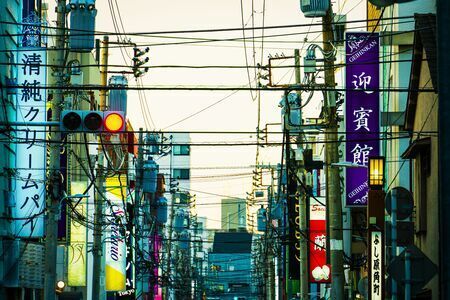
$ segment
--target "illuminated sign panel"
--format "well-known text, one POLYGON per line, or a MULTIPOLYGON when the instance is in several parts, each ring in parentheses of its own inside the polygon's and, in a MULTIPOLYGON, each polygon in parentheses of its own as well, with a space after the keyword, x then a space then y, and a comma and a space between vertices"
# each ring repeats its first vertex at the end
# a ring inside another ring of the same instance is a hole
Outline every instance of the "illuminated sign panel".
MULTIPOLYGON (((379 86, 379 37, 378 33, 366 32, 346 32, 346 101, 345 108, 346 112, 345 116, 346 124, 346 161, 363 166, 367 166, 368 162, 369 156, 376 156, 380 155, 379 138, 380 123, 379 86)), ((346 168, 346 202, 347 206, 367 206, 368 197, 367 168, 346 168)))
MULTIPOLYGON (((121 185, 117 175, 106 179, 106 196, 109 202, 105 211, 107 227, 105 231, 106 235, 105 244, 106 254, 105 252, 106 291, 126 291, 126 270, 127 260, 126 237, 126 220, 124 204, 126 201, 126 187, 121 185)), ((120 180, 125 183, 125 178, 120 180)))
MULTIPOLYGON (((17 126, 15 139, 19 142, 16 147, 16 166, 17 171, 15 183, 15 207, 12 214, 15 219, 13 232, 16 237, 34 238, 43 237, 44 233, 44 225, 46 166, 46 146, 43 142, 46 138, 46 126, 17 126)), ((20 48, 17 55, 18 63, 18 87, 16 101, 16 121, 29 124, 46 122, 46 89, 40 89, 46 85, 46 52, 44 48, 30 47, 28 48, 20 48)))
MULTIPOLYGON (((83 217, 87 218, 87 198, 82 198, 78 204, 73 209, 70 214, 70 243, 68 249, 68 286, 86 286, 86 268, 87 248, 86 250, 87 242, 87 229, 83 222, 79 221, 79 217, 83 217)), ((71 194, 85 194, 87 187, 87 182, 81 182, 71 181, 71 194)))
MULTIPOLYGON (((326 283, 331 282, 330 265, 326 264, 326 243, 327 239, 326 228, 326 207, 313 198, 310 198, 310 223, 309 238, 311 242, 309 244, 309 274, 310 282, 315 283, 326 283)), ((320 198, 320 202, 325 203, 325 198, 320 198)))
POLYGON ((372 300, 383 300, 383 287, 384 277, 382 268, 384 263, 383 259, 382 244, 382 233, 379 231, 372 231, 371 233, 370 248, 371 246, 370 269, 371 274, 370 279, 370 292, 372 300))

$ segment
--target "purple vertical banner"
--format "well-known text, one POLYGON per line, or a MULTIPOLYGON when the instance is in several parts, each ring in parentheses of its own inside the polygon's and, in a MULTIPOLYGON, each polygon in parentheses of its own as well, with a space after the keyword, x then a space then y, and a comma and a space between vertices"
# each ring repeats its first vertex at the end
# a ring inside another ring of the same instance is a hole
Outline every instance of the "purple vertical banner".
MULTIPOLYGON (((346 32, 346 125, 347 139, 346 146, 346 161, 363 166, 367 166, 369 156, 374 156, 379 155, 379 130, 380 126, 379 117, 380 113, 379 100, 379 37, 378 33, 361 32, 346 32)), ((346 206, 363 206, 367 205, 368 195, 368 172, 367 168, 346 168, 346 206)))

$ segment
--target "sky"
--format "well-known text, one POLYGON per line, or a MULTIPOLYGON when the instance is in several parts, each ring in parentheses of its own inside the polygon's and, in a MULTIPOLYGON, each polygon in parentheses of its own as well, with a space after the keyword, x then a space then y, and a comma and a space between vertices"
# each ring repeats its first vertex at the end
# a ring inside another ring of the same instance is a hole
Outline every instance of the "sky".
MULTIPOLYGON (((215 65, 224 66, 267 65, 269 56, 292 56, 295 48, 305 49, 311 42, 321 43, 320 25, 321 19, 303 17, 298 0, 225 0, 158 1, 150 0, 97 0, 96 31, 115 32, 113 14, 120 30, 128 33, 228 28, 256 27, 267 26, 306 24, 302 27, 245 31, 246 40, 207 43, 166 45, 172 43, 186 42, 186 38, 212 38, 216 39, 243 38, 243 30, 206 33, 131 35, 125 37, 143 48, 150 46, 148 66, 167 65, 185 65, 196 66, 215 65), (286 33, 298 33, 290 36, 266 37, 286 33), (260 38, 250 38, 265 36, 263 44, 260 38)), ((178 131, 213 131, 217 132, 238 131, 256 132, 258 104, 256 92, 242 91, 148 91, 143 92, 141 101, 137 92, 128 92, 128 116, 135 129, 142 127, 149 130, 178 131), (202 112, 198 112, 217 102, 219 102, 202 112), (197 115, 179 122, 192 114, 197 115)), ((220 228, 220 200, 223 196, 244 198, 252 190, 251 172, 256 160, 256 146, 238 147, 213 147, 199 146, 191 149, 191 193, 196 195, 198 216, 208 216, 208 227, 220 228)), ((249 86, 249 76, 251 85, 255 87, 255 70, 251 68, 219 68, 197 69, 179 68, 153 68, 141 78, 144 86, 240 86, 249 86)), ((269 123, 280 123, 281 115, 279 105, 283 92, 262 92, 260 129, 269 123)), ((192 134, 191 141, 195 143, 210 142, 255 142, 255 133, 242 134, 192 134)), ((365 19, 364 7, 366 0, 339 0, 333 2, 335 12, 348 13, 347 19, 365 19)), ((260 150, 259 163, 276 165, 281 159, 281 147, 266 147, 260 150)), ((131 65, 132 47, 122 53, 116 48, 110 50, 109 64, 131 65)), ((316 117, 322 103, 318 97, 307 108, 307 117, 316 117)), ((287 68, 283 73, 277 73, 277 80, 282 77, 284 82, 294 82, 294 69, 287 68)), ((50 24, 54 25, 54 12, 55 0, 48 3, 50 24)), ((281 125, 270 125, 269 131, 281 131, 281 125)), ((280 141, 281 135, 272 134, 268 139, 280 141)), ((136 86, 135 79, 129 76, 129 86, 136 86)), ((111 35, 110 42, 118 42, 117 38, 111 35)), ((119 72, 127 68, 114 68, 119 72)))

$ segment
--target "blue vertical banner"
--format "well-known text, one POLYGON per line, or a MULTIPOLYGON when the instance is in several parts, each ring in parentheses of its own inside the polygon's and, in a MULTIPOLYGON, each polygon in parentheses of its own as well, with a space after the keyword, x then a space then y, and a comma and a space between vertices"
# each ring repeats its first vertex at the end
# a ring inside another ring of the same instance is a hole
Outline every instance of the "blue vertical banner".
MULTIPOLYGON (((380 154, 379 139, 380 118, 379 95, 379 37, 378 33, 361 32, 346 32, 346 101, 345 110, 347 139, 346 146, 346 160, 355 164, 367 167, 369 156, 376 156, 380 154)), ((367 168, 346 168, 346 206, 366 206, 368 198, 368 173, 367 168)))

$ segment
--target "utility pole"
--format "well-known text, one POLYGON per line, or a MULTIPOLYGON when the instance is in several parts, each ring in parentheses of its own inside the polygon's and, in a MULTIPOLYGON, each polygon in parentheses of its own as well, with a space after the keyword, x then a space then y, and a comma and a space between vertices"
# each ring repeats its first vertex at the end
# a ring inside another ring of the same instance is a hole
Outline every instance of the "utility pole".
MULTIPOLYGON (((332 164, 338 162, 339 158, 338 153, 338 136, 337 132, 338 128, 337 118, 335 86, 334 65, 334 57, 330 59, 324 58, 324 64, 325 82, 327 93, 326 98, 324 102, 325 116, 327 120, 326 137, 326 161, 327 179, 326 177, 327 186, 329 218, 328 220, 329 226, 330 246, 329 244, 332 282, 331 291, 331 299, 336 300, 343 300, 344 296, 344 285, 343 254, 342 214, 342 207, 340 191, 340 181, 338 168, 331 167, 332 164)), ((333 39, 332 22, 334 18, 331 5, 322 21, 323 27, 323 48, 325 53, 329 53, 333 51, 332 43, 333 39)))
MULTIPOLYGON (((48 211, 46 223, 45 256, 45 272, 44 295, 45 300, 52 300, 56 299, 56 276, 57 254, 57 233, 59 213, 59 203, 62 199, 62 186, 60 168, 60 154, 61 134, 59 130, 51 132, 50 143, 46 145, 50 148, 49 159, 49 184, 47 192, 47 207, 48 211)), ((63 93, 65 61, 65 20, 66 0, 58 0, 57 5, 56 43, 56 69, 54 73, 56 78, 56 88, 52 105, 52 121, 59 122, 62 107, 64 102, 63 93)))
POLYGON ((174 212, 175 192, 172 188, 172 176, 173 172, 172 167, 173 154, 173 150, 172 139, 170 145, 170 167, 169 186, 171 195, 170 216, 168 232, 167 258, 167 264, 166 269, 167 277, 166 288, 166 292, 165 299, 171 299, 170 292, 170 288, 171 281, 170 283, 171 275, 171 260, 172 240, 173 226, 174 212))
MULTIPOLYGON (((95 209, 94 222, 94 233, 93 231, 94 238, 92 252, 93 252, 92 299, 101 299, 100 281, 100 277, 104 276, 102 270, 103 243, 102 242, 103 218, 104 184, 104 156, 102 150, 102 140, 100 135, 98 138, 98 157, 96 177, 95 209)), ((100 111, 105 111, 106 107, 106 98, 108 51, 108 44, 109 40, 108 36, 104 36, 102 42, 100 64, 100 84, 102 88, 99 94, 99 106, 100 111)))
MULTIPOLYGON (((297 191, 299 195, 299 229, 301 234, 299 238, 300 248, 300 299, 304 300, 309 299, 308 261, 307 242, 307 234, 308 230, 307 225, 307 212, 305 192, 302 185, 298 183, 297 191)), ((299 50, 295 48, 295 68, 296 84, 301 85, 300 59, 299 50)), ((305 171, 304 166, 304 162, 300 161, 297 161, 297 177, 301 180, 303 180, 305 171)), ((299 127, 298 132, 297 151, 303 151, 303 132, 299 127)), ((300 103, 299 104, 299 116, 300 126, 302 123, 302 116, 301 99, 299 94, 300 103)))
POLYGON ((140 269, 141 269, 141 259, 143 259, 142 255, 140 238, 138 232, 141 225, 140 222, 141 220, 140 215, 141 193, 143 181, 143 129, 139 127, 138 146, 138 154, 136 164, 136 178, 135 185, 134 208, 134 218, 135 222, 134 226, 135 240, 135 261, 137 266, 135 280, 136 292, 137 296, 143 292, 143 284, 141 280, 142 276, 140 269), (139 259, 138 256, 142 256, 139 259))

